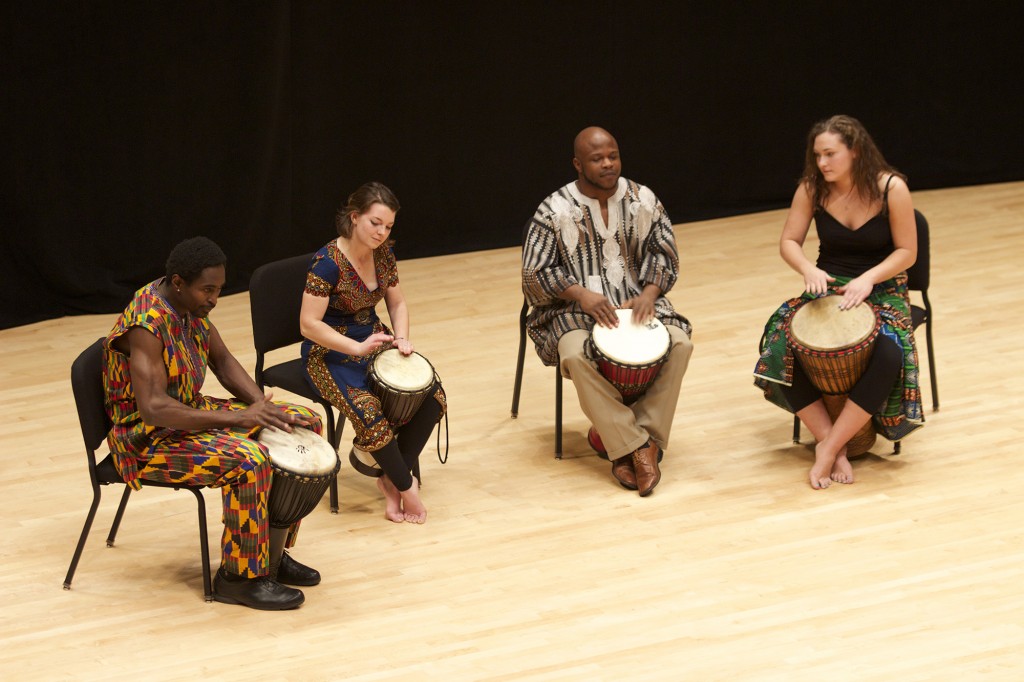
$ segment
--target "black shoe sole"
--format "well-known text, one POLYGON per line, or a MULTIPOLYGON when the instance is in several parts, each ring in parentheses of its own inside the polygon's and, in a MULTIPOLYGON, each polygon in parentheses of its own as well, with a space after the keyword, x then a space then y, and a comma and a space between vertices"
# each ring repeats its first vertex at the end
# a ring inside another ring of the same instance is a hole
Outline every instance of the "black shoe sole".
POLYGON ((280 583, 294 587, 311 587, 319 585, 322 579, 318 579, 312 582, 306 581, 308 582, 293 581, 283 578, 279 575, 276 579, 280 583))
POLYGON ((255 604, 243 602, 231 597, 215 593, 213 594, 214 600, 221 603, 244 606, 258 610, 269 611, 275 611, 290 610, 298 608, 304 603, 304 599, 296 603, 266 604, 255 604))

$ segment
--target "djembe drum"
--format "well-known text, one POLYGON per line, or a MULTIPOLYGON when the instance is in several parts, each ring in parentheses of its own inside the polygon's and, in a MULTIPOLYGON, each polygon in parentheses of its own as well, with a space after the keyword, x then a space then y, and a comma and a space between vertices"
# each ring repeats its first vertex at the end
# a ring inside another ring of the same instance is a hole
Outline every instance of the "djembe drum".
POLYGON ((595 361, 603 376, 618 389, 625 403, 631 403, 645 393, 653 383, 659 371, 667 360, 670 350, 671 341, 668 331, 660 320, 654 318, 643 324, 637 324, 632 321, 632 309, 617 309, 616 313, 619 319, 619 326, 612 328, 595 325, 590 339, 595 361))
POLYGON ((414 352, 407 356, 403 355, 397 348, 391 348, 378 354, 369 365, 367 369, 367 383, 370 390, 380 401, 382 410, 394 429, 405 424, 414 416, 425 399, 430 395, 436 377, 434 367, 419 353, 414 352))
POLYGON ((288 539, 289 528, 311 512, 316 506, 340 468, 340 460, 335 450, 326 439, 307 428, 294 427, 291 433, 272 428, 263 428, 257 436, 257 440, 266 445, 269 453, 272 472, 272 481, 268 499, 270 577, 275 579, 288 539))
MULTIPOLYGON (((790 319, 786 330, 787 342, 811 383, 822 393, 823 401, 831 418, 834 422, 846 402, 848 394, 864 372, 870 359, 882 323, 871 306, 863 302, 849 310, 839 309, 840 296, 830 295, 809 301, 800 307, 790 319)), ((869 420, 847 443, 847 456, 852 457, 868 451, 877 439, 873 423, 869 420)))
MULTIPOLYGON (((435 382, 439 380, 433 367, 421 354, 414 352, 406 357, 396 348, 391 348, 376 355, 367 368, 367 384, 370 392, 380 400, 382 412, 395 429, 409 422, 434 389, 435 382)), ((354 469, 367 476, 380 477, 383 472, 370 453, 354 447, 350 453, 349 460, 354 469)))

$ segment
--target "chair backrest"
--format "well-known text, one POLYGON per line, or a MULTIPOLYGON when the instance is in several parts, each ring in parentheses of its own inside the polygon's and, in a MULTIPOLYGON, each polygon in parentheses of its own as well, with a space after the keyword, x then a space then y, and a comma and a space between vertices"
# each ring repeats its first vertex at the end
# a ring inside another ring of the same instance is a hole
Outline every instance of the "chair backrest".
POLYGON ((100 338, 83 351, 72 364, 71 373, 71 381, 81 428, 86 447, 91 451, 98 449, 103 443, 112 426, 104 408, 105 400, 102 378, 103 348, 104 339, 100 338))
POLYGON ((307 274, 313 253, 309 253, 272 262, 261 266, 254 271, 250 280, 249 289, 254 346, 257 352, 261 354, 302 341, 299 323, 301 304, 307 274))
POLYGON ((917 232, 917 258, 915 264, 907 270, 908 278, 908 288, 912 290, 927 291, 930 281, 930 244, 929 225, 924 215, 919 211, 915 209, 915 216, 917 232))

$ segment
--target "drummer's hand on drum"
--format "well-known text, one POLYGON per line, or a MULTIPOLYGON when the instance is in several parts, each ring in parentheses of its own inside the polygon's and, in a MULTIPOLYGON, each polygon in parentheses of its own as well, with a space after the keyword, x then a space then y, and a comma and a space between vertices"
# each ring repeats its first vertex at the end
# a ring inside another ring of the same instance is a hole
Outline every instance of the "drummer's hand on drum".
POLYGON ((847 284, 837 288, 837 292, 842 293, 842 299, 839 305, 840 309, 847 310, 852 309, 868 298, 873 288, 873 284, 869 281, 862 277, 858 277, 849 281, 847 284))
POLYGON ((823 270, 815 267, 804 273, 805 281, 805 291, 812 294, 819 295, 825 295, 828 290, 828 284, 835 281, 836 279, 823 270))
POLYGON ((408 340, 402 337, 396 337, 394 341, 394 345, 400 352, 404 356, 408 356, 412 354, 414 350, 413 344, 408 340))
POLYGON ((595 319, 596 323, 604 327, 613 328, 618 326, 618 317, 616 313, 616 308, 606 296, 585 289, 584 293, 579 300, 580 305, 585 313, 589 315, 595 319))
POLYGON ((623 303, 622 308, 628 309, 632 309, 632 322, 636 324, 644 324, 651 320, 655 315, 655 298, 642 293, 642 294, 623 303))
POLYGON ((265 391, 263 398, 251 403, 241 414, 245 420, 243 426, 251 428, 255 426, 274 427, 290 433, 293 426, 300 426, 309 425, 309 421, 298 415, 288 414, 285 408, 272 402, 272 391, 265 391))
POLYGON ((365 356, 377 350, 386 344, 390 343, 394 340, 394 336, 381 332, 371 335, 359 345, 359 356, 365 356))

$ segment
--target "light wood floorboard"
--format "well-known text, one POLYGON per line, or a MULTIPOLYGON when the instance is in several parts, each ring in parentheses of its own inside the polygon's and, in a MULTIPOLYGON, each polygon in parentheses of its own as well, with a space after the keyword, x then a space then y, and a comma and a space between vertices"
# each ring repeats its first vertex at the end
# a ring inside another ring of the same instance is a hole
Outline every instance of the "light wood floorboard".
MULTIPOLYGON (((203 601, 193 497, 164 490, 145 490, 132 498, 114 549, 103 545, 120 490, 107 489, 71 591, 60 588, 91 497, 68 376, 72 358, 113 323, 114 315, 66 318, 0 331, 0 483, 5 541, 0 546, 0 667, 4 679, 138 680, 255 678, 309 680, 1020 680, 1024 674, 1024 470, 1018 463, 1024 413, 1020 264, 1024 251, 1024 182, 917 192, 914 202, 932 222, 934 328, 942 411, 931 412, 927 373, 922 371, 928 423, 895 457, 884 440, 855 465, 857 483, 814 492, 806 483, 810 447, 790 443, 790 417, 764 401, 750 379, 764 320, 780 301, 799 292, 799 280, 776 255, 783 210, 676 226, 683 273, 670 299, 694 324, 695 352, 684 384, 661 484, 649 499, 622 490, 585 444, 586 427, 570 382, 565 386, 565 461, 553 460, 553 373, 528 349, 520 418, 509 418, 521 299, 517 248, 400 262, 417 348, 435 364, 450 397, 450 460, 443 467, 429 450, 422 456, 429 521, 423 527, 386 522, 376 487, 344 464, 340 480, 341 514, 331 515, 325 498, 305 522, 295 555, 326 575, 299 611, 272 614, 203 601)), ((212 318, 245 366, 254 367, 247 296, 224 297, 212 318)), ((206 491, 214 557, 221 527, 218 493, 206 491)))

